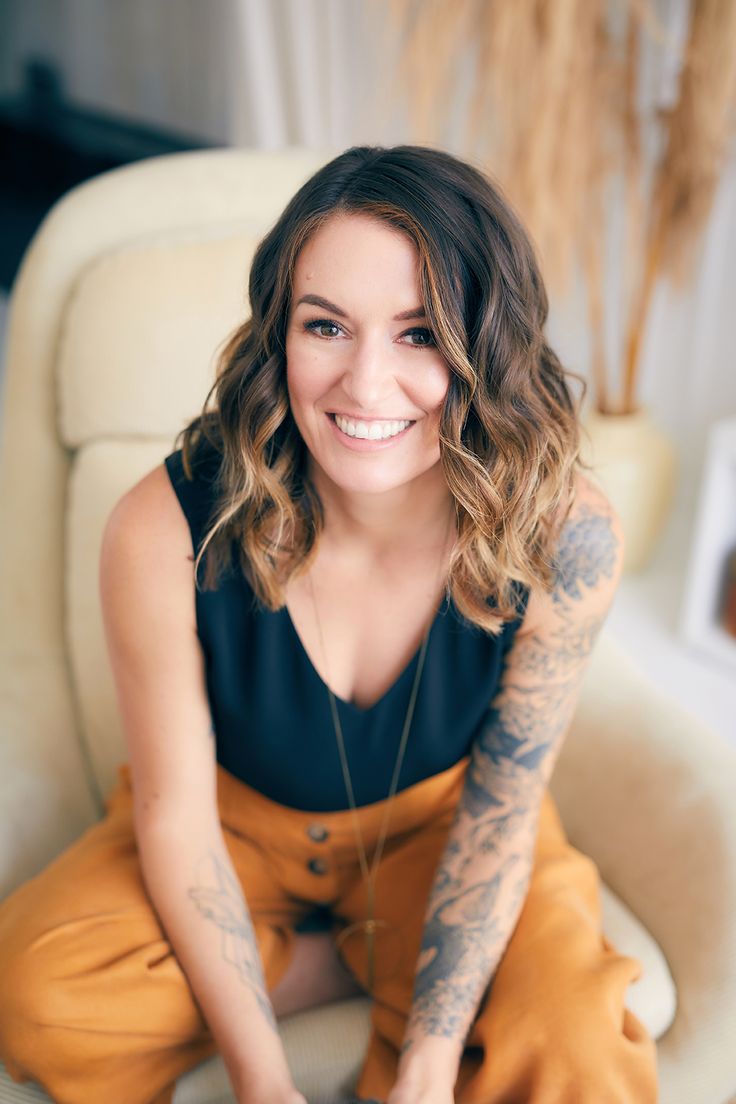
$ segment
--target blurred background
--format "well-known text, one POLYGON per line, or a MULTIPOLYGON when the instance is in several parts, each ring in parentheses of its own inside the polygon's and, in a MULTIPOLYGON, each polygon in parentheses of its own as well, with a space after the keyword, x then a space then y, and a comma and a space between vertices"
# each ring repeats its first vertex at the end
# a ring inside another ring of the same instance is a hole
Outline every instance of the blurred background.
POLYGON ((537 246, 550 298, 548 339, 566 367, 586 379, 586 452, 624 520, 630 559, 608 624, 641 668, 669 695, 736 743, 736 370, 733 333, 736 300, 736 0, 381 0, 0 0, 0 340, 3 346, 6 303, 24 251, 51 204, 80 181, 125 163, 180 150, 228 146, 274 149, 297 145, 339 151, 351 145, 411 142, 440 146, 472 161, 497 179, 523 218, 537 246))

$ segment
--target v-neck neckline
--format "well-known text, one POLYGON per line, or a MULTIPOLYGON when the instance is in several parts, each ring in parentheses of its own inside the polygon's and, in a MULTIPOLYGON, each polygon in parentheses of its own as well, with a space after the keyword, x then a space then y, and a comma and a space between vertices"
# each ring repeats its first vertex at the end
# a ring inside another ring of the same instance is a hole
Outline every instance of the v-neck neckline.
MULTIPOLYGON (((405 679, 412 668, 416 666, 422 647, 421 642, 412 657, 394 682, 377 701, 367 708, 361 707, 352 702, 346 700, 332 691, 338 705, 360 717, 365 717, 377 710, 398 688, 405 679)), ((292 619, 288 608, 285 604, 282 608, 291 632, 315 680, 319 682, 326 692, 331 689, 320 675, 307 651, 292 619)), ((428 633, 430 637, 439 617, 449 610, 452 601, 444 595, 437 608, 428 633)))

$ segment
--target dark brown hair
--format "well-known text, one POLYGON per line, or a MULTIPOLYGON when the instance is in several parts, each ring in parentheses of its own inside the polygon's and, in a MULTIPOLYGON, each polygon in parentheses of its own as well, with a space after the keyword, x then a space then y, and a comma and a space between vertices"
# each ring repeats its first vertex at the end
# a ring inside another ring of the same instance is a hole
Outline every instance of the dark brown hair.
POLYGON ((286 333, 295 264, 301 248, 325 221, 336 214, 364 213, 406 233, 418 250, 420 286, 429 329, 451 372, 440 420, 440 459, 456 508, 458 535, 447 587, 460 614, 491 633, 518 612, 516 584, 551 586, 554 541, 569 506, 580 441, 577 409, 558 358, 547 344, 542 330, 548 315, 548 300, 531 240, 499 186, 480 170, 443 150, 413 145, 352 147, 322 166, 298 190, 256 249, 249 275, 250 317, 231 334, 220 352, 215 380, 201 413, 179 433, 187 475, 202 435, 221 453, 217 507, 195 562, 195 577, 204 556, 204 590, 213 588, 236 543, 240 565, 259 600, 273 611, 284 605, 284 586, 291 576, 306 570, 315 554, 324 519, 322 503, 306 471, 306 448, 291 414, 286 385, 286 333))

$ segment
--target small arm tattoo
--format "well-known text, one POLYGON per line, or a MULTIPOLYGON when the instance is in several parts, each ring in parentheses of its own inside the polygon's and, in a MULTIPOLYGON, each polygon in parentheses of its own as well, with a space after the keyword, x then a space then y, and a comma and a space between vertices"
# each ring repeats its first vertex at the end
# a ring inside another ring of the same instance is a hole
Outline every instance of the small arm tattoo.
POLYGON ((204 877, 200 878, 198 884, 188 891, 188 895, 203 916, 214 923, 221 931, 221 953, 224 960, 236 968, 243 983, 252 990, 267 1021, 277 1034, 277 1024, 265 983, 259 949, 250 915, 240 886, 217 855, 210 850, 200 863, 200 869, 204 869, 204 877))

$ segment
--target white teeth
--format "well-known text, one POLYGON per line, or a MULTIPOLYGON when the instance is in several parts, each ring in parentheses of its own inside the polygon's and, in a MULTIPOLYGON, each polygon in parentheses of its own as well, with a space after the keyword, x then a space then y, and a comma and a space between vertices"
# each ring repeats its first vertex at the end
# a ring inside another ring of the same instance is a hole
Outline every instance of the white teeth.
POLYGON ((363 439, 374 440, 385 439, 396 435, 412 423, 408 420, 366 423, 362 421, 354 422, 340 415, 335 415, 336 423, 342 431, 351 436, 363 439))

